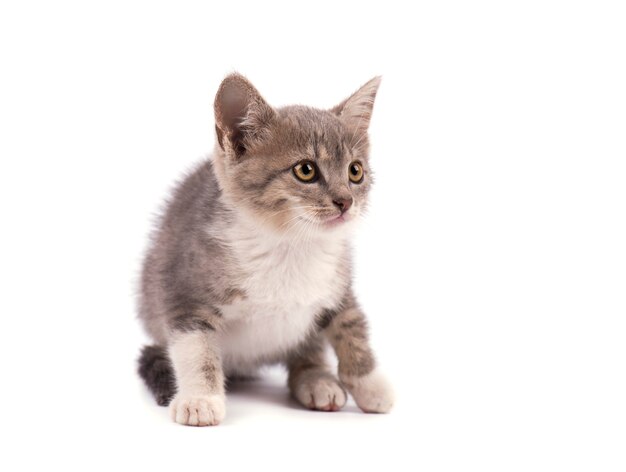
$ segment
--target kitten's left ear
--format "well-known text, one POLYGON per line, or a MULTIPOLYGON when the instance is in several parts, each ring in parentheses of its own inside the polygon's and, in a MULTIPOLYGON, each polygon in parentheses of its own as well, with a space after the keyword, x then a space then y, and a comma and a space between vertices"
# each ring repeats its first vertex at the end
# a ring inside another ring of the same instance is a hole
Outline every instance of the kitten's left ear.
POLYGON ((367 132, 371 118, 375 99, 382 78, 378 76, 370 80, 348 98, 330 110, 338 115, 349 127, 359 134, 367 132))
POLYGON ((249 148, 266 138, 270 124, 274 117, 274 110, 263 98, 254 86, 243 76, 237 73, 232 73, 223 80, 216 95, 214 106, 216 125, 216 131, 219 145, 225 151, 232 151, 236 158, 243 156, 249 148))

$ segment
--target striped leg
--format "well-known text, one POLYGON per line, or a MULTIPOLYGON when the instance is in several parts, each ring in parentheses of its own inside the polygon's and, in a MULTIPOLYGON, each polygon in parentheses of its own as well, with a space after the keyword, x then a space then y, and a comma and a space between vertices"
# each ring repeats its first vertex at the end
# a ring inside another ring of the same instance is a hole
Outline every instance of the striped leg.
POLYGON ((364 412, 373 413, 387 413, 393 405, 393 391, 384 377, 376 367, 375 358, 369 344, 367 323, 364 314, 353 299, 349 296, 349 302, 345 303, 343 308, 337 311, 327 311, 319 318, 319 324, 328 338, 336 353, 339 361, 339 377, 342 383, 348 390, 357 404, 364 412))

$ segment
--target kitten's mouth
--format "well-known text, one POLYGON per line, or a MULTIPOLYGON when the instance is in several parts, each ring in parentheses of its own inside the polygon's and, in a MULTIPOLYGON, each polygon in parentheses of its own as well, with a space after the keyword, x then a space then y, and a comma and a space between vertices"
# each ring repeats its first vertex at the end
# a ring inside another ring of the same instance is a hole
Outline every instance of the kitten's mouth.
POLYGON ((334 227, 338 225, 342 224, 346 222, 350 219, 349 215, 345 213, 341 213, 341 214, 330 217, 323 220, 323 224, 328 227, 334 227))
POLYGON ((302 219, 307 220, 316 224, 320 227, 329 229, 337 227, 347 223, 353 220, 356 215, 352 212, 345 212, 338 214, 335 213, 329 216, 325 216, 322 214, 301 216, 302 219))

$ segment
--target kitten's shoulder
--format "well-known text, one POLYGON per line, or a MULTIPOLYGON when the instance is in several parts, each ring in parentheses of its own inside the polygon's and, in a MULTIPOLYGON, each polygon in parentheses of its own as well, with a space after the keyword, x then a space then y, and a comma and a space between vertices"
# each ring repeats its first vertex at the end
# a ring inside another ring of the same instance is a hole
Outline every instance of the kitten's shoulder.
POLYGON ((221 190, 218 184, 211 160, 205 159, 193 167, 179 182, 175 187, 170 198, 167 202, 163 220, 163 225, 170 228, 174 228, 182 226, 188 228, 191 224, 194 228, 198 225, 204 225, 214 219, 216 213, 222 209, 221 197, 221 190))

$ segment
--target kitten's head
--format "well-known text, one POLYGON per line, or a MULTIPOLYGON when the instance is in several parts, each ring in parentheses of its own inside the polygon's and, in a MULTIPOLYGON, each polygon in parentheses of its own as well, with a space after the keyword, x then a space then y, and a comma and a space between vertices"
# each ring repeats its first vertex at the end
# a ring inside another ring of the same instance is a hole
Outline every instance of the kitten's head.
POLYGON ((370 80, 351 96, 329 111, 301 106, 271 107, 248 80, 239 74, 230 74, 222 83, 215 98, 215 112, 218 146, 215 158, 215 169, 222 190, 238 207, 245 210, 261 224, 280 232, 327 234, 349 226, 362 212, 366 205, 372 178, 368 160, 369 141, 367 133, 375 97, 380 83, 379 77, 370 80))

